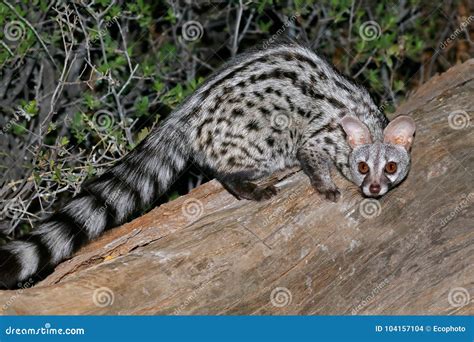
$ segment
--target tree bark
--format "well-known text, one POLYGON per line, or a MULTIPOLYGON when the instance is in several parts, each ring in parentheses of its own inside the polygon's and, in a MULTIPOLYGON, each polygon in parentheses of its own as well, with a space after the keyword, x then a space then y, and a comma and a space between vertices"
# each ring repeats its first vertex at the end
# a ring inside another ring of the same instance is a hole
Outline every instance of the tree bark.
POLYGON ((363 199, 355 187, 337 174, 335 178, 344 195, 337 204, 325 201, 312 189, 306 176, 299 170, 273 176, 280 193, 266 202, 237 201, 214 180, 197 188, 189 194, 155 209, 135 220, 111 231, 81 250, 71 259, 63 263, 43 282, 33 288, 0 292, 3 314, 310 314, 465 314, 473 314, 474 280, 474 224, 473 205, 474 136, 470 117, 474 111, 474 58, 426 82, 395 114, 408 114, 414 118, 418 128, 412 153, 412 169, 406 181, 379 201, 363 199))

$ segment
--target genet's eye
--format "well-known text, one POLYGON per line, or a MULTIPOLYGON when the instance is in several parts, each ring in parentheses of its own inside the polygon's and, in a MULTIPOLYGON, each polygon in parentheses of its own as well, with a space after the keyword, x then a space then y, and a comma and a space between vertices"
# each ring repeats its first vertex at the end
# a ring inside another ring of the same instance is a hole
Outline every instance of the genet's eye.
POLYGON ((385 169, 386 173, 390 174, 394 174, 397 170, 397 164, 394 162, 389 162, 385 165, 385 169))
POLYGON ((369 172, 369 167, 367 163, 363 162, 359 162, 358 166, 358 170, 361 174, 365 174, 369 172))

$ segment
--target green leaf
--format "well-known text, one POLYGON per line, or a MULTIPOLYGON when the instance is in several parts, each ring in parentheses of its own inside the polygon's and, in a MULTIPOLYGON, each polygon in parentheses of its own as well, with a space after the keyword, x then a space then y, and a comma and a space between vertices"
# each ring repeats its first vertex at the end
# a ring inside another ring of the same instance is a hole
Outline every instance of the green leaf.
POLYGON ((99 108, 101 104, 99 100, 90 94, 88 93, 87 92, 84 96, 85 101, 88 109, 94 110, 95 109, 99 108))
POLYGON ((176 192, 171 193, 168 198, 169 201, 172 201, 180 197, 179 193, 175 191, 176 192))
POLYGON ((142 129, 138 134, 137 139, 137 143, 141 142, 149 133, 149 129, 146 127, 142 129))
POLYGON ((36 100, 31 100, 33 101, 30 101, 23 107, 26 113, 29 114, 30 117, 33 117, 37 114, 39 110, 36 100))
POLYGON ((173 7, 169 7, 167 11, 167 13, 165 17, 165 20, 169 21, 172 24, 176 24, 177 19, 172 8, 173 7))
POLYGON ((268 33, 270 28, 273 23, 272 21, 266 22, 262 21, 258 21, 258 26, 263 33, 268 33))
POLYGON ((404 82, 401 80, 395 80, 394 83, 394 87, 393 87, 395 91, 396 92, 404 90, 405 86, 404 82))
POLYGON ((153 90, 157 92, 158 93, 162 91, 164 89, 165 85, 164 83, 159 80, 155 80, 153 86, 153 90))
POLYGON ((174 88, 170 89, 167 93, 163 95, 162 99, 163 103, 171 107, 174 107, 184 99, 184 92, 183 88, 181 84, 177 84, 174 88))
POLYGON ((66 137, 62 137, 60 141, 60 145, 63 146, 67 145, 69 143, 69 139, 66 137))
POLYGON ((50 122, 50 124, 48 126, 47 132, 49 133, 56 130, 57 128, 57 124, 54 122, 50 122))
POLYGON ((148 97, 145 96, 136 101, 135 106, 136 113, 138 117, 143 116, 148 114, 149 105, 149 101, 148 97))
POLYGON ((12 130, 15 135, 20 136, 24 134, 27 130, 26 127, 26 123, 22 122, 20 123, 14 123, 12 126, 12 130))

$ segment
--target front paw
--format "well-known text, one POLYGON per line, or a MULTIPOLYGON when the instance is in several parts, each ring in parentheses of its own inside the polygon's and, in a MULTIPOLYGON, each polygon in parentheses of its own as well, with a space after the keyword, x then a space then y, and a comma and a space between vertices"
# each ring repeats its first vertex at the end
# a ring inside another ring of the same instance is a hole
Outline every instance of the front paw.
POLYGON ((313 185, 316 190, 328 200, 332 202, 338 202, 341 196, 341 194, 338 188, 336 187, 325 187, 317 186, 313 185))
POLYGON ((253 200, 260 201, 267 200, 274 196, 278 193, 278 191, 276 187, 272 185, 263 188, 257 187, 253 192, 253 200))
POLYGON ((323 193, 321 194, 325 195, 326 199, 327 199, 330 201, 335 203, 338 202, 341 196, 341 195, 340 191, 336 188, 336 189, 327 190, 323 193))

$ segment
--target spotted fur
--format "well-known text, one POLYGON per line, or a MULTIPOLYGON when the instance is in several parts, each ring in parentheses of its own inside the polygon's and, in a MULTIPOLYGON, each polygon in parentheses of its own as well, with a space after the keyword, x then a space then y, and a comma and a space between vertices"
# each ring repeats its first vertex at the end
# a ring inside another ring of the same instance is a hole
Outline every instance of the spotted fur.
POLYGON ((236 197, 260 200, 271 197, 276 191, 273 187, 259 189, 250 181, 291 166, 300 165, 310 178, 313 185, 330 199, 337 200, 338 192, 328 173, 333 164, 349 179, 353 179, 349 158, 352 150, 346 139, 347 134, 340 125, 340 120, 348 115, 357 118, 366 126, 374 141, 382 141, 384 129, 389 122, 374 103, 366 90, 340 74, 328 63, 309 49, 292 43, 288 43, 242 54, 215 73, 140 144, 115 166, 99 177, 83 185, 81 193, 29 235, 0 248, 0 281, 8 287, 53 267, 107 229, 119 225, 150 204, 169 187, 190 160, 213 174, 236 197))

